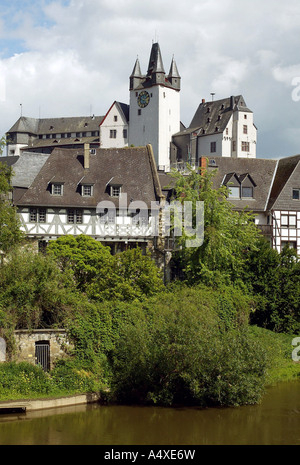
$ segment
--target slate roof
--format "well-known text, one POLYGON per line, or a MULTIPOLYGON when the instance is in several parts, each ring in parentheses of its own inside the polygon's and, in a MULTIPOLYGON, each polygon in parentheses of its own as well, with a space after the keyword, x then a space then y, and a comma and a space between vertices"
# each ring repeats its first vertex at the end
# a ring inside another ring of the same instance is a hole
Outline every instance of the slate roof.
POLYGON ((244 209, 256 212, 262 212, 266 210, 268 203, 271 190, 273 183, 277 165, 277 161, 271 159, 218 157, 208 157, 208 170, 216 172, 213 178, 213 187, 217 188, 229 181, 230 175, 235 174, 241 183, 246 178, 250 178, 254 187, 254 198, 236 199, 230 198, 229 200, 234 207, 238 209, 244 209))
POLYGON ((22 115, 9 130, 8 133, 17 132, 31 133, 36 135, 45 134, 50 134, 74 132, 86 132, 99 130, 99 126, 104 116, 98 116, 88 117, 84 116, 80 117, 70 117, 48 118, 29 118, 22 115))
MULTIPOLYGON (((212 180, 213 188, 218 188, 230 182, 234 178, 241 183, 247 179, 251 182, 254 188, 254 198, 228 199, 234 208, 238 210, 244 209, 258 213, 266 211, 273 182, 276 171, 277 161, 269 159, 258 159, 219 157, 205 157, 207 160, 207 170, 214 173, 212 180)), ((175 184, 175 180, 170 175, 163 173, 159 173, 159 176, 162 190, 167 199, 170 197, 171 191, 175 184)))
POLYGON ((199 106, 189 126, 189 133, 198 130, 198 136, 212 134, 217 132, 222 133, 228 125, 229 120, 232 115, 233 111, 238 110, 246 112, 252 112, 247 106, 242 96, 240 95, 214 101, 206 102, 202 102, 199 106), (217 127, 219 131, 215 131, 217 127))
POLYGON ((172 81, 175 77, 180 80, 180 77, 176 63, 173 56, 170 68, 169 75, 165 73, 160 47, 158 43, 153 43, 151 50, 148 67, 146 75, 142 75, 139 60, 137 59, 134 66, 132 73, 130 77, 138 79, 139 83, 135 88, 136 90, 150 87, 156 84, 162 85, 166 87, 175 88, 179 90, 179 85, 174 86, 172 81), (159 80, 157 79, 157 75, 161 75, 163 79, 159 80))
POLYGON ((118 207, 120 199, 109 196, 109 184, 122 183, 122 192, 127 194, 128 205, 131 201, 144 201, 150 209, 152 201, 157 201, 160 194, 158 185, 156 181, 156 169, 153 157, 147 147, 134 147, 121 149, 97 149, 95 155, 90 154, 90 169, 85 169, 83 165, 83 149, 64 149, 56 148, 48 158, 30 186, 18 201, 16 205, 23 206, 69 207, 96 207, 99 202, 104 200, 111 201, 118 207), (79 187, 81 183, 90 183, 94 185, 92 197, 82 197, 79 187), (54 180, 63 183, 63 196, 52 196, 50 186, 54 180))
MULTIPOLYGON (((279 197, 285 187, 291 178, 297 167, 299 168, 300 162, 300 155, 294 155, 296 156, 287 157, 283 158, 278 161, 278 166, 276 176, 271 192, 268 207, 270 209, 274 208, 279 197)), ((297 185, 292 187, 300 187, 300 179, 297 185)), ((286 205, 285 209, 289 209, 289 205, 286 205)), ((299 173, 297 179, 299 179, 300 173, 300 168, 299 173)))
POLYGON ((32 183, 39 172, 47 160, 49 156, 49 154, 30 152, 23 152, 22 156, 18 157, 17 156, 18 160, 14 163, 13 168, 13 176, 12 183, 13 187, 29 188, 32 183))

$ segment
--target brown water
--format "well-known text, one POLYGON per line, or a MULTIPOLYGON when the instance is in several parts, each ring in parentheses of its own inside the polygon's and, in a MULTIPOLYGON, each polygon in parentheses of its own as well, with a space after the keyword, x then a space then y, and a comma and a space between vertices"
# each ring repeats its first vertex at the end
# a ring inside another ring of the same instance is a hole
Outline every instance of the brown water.
POLYGON ((300 445, 300 381, 282 383, 269 389, 260 405, 232 408, 212 409, 141 407, 90 405, 47 410, 28 414, 0 416, 0 445, 192 445, 300 445))

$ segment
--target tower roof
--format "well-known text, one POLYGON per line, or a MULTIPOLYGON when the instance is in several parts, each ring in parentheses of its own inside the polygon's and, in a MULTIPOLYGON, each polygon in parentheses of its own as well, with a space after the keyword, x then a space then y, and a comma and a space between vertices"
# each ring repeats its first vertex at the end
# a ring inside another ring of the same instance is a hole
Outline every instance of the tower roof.
POLYGON ((175 60, 174 61, 174 57, 173 56, 169 72, 169 77, 173 77, 180 78, 180 77, 175 60))
POLYGON ((153 43, 152 46, 149 62, 147 75, 149 76, 150 75, 154 73, 165 73, 160 48, 158 43, 153 43))
POLYGON ((137 58, 132 72, 131 77, 143 77, 141 71, 139 59, 137 58))

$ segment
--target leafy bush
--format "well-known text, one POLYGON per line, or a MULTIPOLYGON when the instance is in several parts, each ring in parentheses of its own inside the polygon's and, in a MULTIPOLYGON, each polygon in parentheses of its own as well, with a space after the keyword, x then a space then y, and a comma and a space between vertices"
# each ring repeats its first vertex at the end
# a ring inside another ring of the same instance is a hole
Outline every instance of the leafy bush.
POLYGON ((262 394, 265 380, 267 359, 264 350, 247 330, 247 324, 241 323, 238 329, 229 328, 222 322, 213 298, 217 291, 187 289, 175 293, 162 295, 158 298, 148 299, 147 303, 137 305, 128 312, 126 323, 120 327, 120 335, 113 353, 113 390, 117 400, 124 402, 149 402, 169 405, 179 403, 203 405, 237 405, 257 402, 262 394))
POLYGON ((0 395, 1 399, 6 398, 13 398, 25 396, 29 394, 34 394, 45 395, 50 393, 53 387, 50 377, 45 373, 41 367, 24 362, 18 363, 11 362, 0 364, 0 395))
POLYGON ((54 368, 51 372, 51 377, 52 381, 55 386, 59 391, 73 392, 90 392, 99 391, 100 388, 99 383, 95 374, 88 370, 81 364, 75 359, 71 359, 67 360, 63 359, 58 361, 57 361, 54 368))

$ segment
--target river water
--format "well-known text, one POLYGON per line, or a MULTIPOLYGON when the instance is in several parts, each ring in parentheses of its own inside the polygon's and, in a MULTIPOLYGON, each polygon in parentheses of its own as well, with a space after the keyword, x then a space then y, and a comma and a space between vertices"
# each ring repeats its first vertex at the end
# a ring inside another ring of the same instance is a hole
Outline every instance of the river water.
POLYGON ((230 408, 212 408, 208 409, 186 408, 171 408, 128 406, 114 406, 86 405, 18 414, 0 416, 0 445, 193 445, 300 445, 300 380, 281 383, 269 389, 259 405, 230 408))

